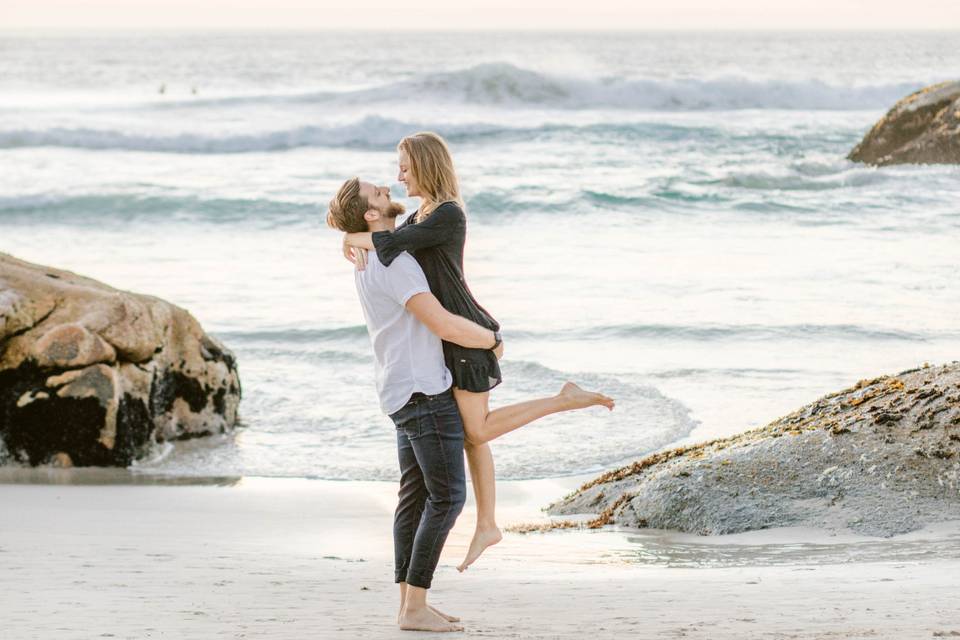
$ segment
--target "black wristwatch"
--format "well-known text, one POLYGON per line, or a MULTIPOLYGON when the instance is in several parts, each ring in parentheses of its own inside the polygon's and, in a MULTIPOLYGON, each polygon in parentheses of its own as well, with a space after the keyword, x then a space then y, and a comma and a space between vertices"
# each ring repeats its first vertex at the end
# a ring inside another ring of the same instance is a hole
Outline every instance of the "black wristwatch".
POLYGON ((502 343, 502 339, 501 335, 499 331, 495 331, 494 333, 495 341, 494 345, 492 346, 490 350, 496 350, 502 343))

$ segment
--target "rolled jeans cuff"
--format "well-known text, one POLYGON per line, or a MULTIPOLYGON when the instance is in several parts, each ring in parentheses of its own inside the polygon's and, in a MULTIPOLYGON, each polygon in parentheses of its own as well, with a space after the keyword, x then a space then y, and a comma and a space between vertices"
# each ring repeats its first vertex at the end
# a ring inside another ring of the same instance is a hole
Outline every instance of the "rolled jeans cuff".
POLYGON ((412 573, 408 573, 405 580, 408 585, 421 588, 428 589, 431 587, 432 581, 432 575, 425 575, 412 573))

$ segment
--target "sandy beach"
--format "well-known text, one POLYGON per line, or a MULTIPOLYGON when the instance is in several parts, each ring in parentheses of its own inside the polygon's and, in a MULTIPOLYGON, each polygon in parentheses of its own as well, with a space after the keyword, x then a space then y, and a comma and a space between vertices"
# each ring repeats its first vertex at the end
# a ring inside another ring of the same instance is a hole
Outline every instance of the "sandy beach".
MULTIPOLYGON (((0 536, 3 639, 58 638, 406 638, 433 635, 399 631, 393 622, 398 602, 392 575, 391 521, 396 487, 390 482, 344 482, 259 478, 222 478, 188 484, 106 470, 2 470, 0 536)), ((445 549, 431 595, 433 605, 462 617, 466 634, 494 638, 581 638, 585 637, 696 638, 922 638, 960 636, 960 527, 946 526, 888 540, 827 536, 812 531, 780 530, 711 539, 653 531, 569 530, 530 534, 510 533, 463 575, 455 570, 472 532, 474 506, 469 502, 445 549)), ((580 478, 500 483, 501 526, 547 520, 538 510, 579 483, 580 478)))

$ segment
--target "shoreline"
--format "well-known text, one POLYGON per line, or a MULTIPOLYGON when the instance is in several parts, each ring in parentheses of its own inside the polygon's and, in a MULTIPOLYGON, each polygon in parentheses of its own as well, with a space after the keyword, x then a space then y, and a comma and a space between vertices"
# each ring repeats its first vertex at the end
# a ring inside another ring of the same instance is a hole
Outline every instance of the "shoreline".
MULTIPOLYGON (((141 484, 105 482, 107 474, 87 474, 83 482, 64 483, 64 470, 41 470, 61 482, 8 482, 10 474, 0 473, 0 554, 5 566, 0 585, 6 594, 0 606, 10 638, 216 638, 412 638, 393 624, 398 598, 392 579, 392 520, 396 483, 244 477, 231 484, 212 482, 141 484)), ((475 517, 472 495, 443 552, 430 597, 435 606, 462 617, 467 634, 519 638, 581 638, 586 635, 650 637, 737 638, 929 637, 960 632, 955 603, 960 577, 960 521, 888 540, 829 535, 807 530, 774 530, 708 538, 669 532, 612 528, 521 534, 505 531, 504 539, 462 575, 454 568, 467 548, 475 517)), ((575 483, 555 480, 499 482, 498 513, 501 527, 547 517, 539 510, 575 483)))
MULTIPOLYGON (((339 506, 342 518, 393 518, 398 481, 336 479, 266 476, 185 476, 131 472, 128 468, 88 467, 62 469, 48 466, 28 467, 0 466, 0 493, 14 494, 19 487, 41 491, 61 488, 86 489, 98 488, 123 492, 139 489, 152 490, 181 490, 201 500, 207 499, 199 493, 206 489, 238 492, 251 496, 313 496, 317 501, 311 508, 339 506)), ((578 533, 599 536, 611 534, 636 540, 646 537, 682 545, 844 544, 894 543, 935 537, 958 538, 957 558, 960 559, 960 519, 926 526, 911 532, 886 538, 859 534, 849 530, 830 531, 809 527, 775 527, 733 534, 707 535, 649 528, 636 528, 610 524, 598 529, 570 528, 518 531, 513 527, 571 520, 587 522, 596 514, 546 515, 546 506, 595 478, 596 473, 552 478, 497 481, 497 512, 499 525, 505 532, 522 538, 564 532, 574 536, 578 533)), ((475 521, 475 498, 470 488, 464 510, 450 536, 468 532, 465 524, 475 521)), ((324 519, 337 514, 323 514, 324 519)))

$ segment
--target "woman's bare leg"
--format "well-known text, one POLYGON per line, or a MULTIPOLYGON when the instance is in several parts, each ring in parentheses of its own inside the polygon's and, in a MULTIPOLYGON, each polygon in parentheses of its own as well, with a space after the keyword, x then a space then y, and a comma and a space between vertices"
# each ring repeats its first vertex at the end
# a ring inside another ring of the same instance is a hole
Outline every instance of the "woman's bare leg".
POLYGON ((489 392, 475 393, 454 388, 454 394, 463 420, 466 439, 474 444, 486 443, 504 434, 551 414, 585 408, 592 406, 604 406, 611 410, 615 407, 614 400, 600 393, 585 391, 572 382, 566 382, 558 395, 523 402, 499 408, 491 412, 488 407, 489 392))
MULTIPOLYGON (((465 439, 465 452, 467 456, 477 508, 477 520, 475 529, 466 558, 457 568, 461 572, 478 557, 488 547, 502 540, 502 534, 495 520, 496 491, 495 482, 495 469, 491 449, 488 443, 475 444, 465 439)), ((488 393, 474 395, 488 396, 488 393)))
POLYGON ((464 424, 465 444, 477 505, 477 526, 465 559, 457 569, 462 571, 475 561, 487 547, 500 541, 503 537, 495 521, 495 479, 493 458, 487 442, 547 415, 598 405, 614 409, 614 400, 602 394, 585 391, 573 383, 567 382, 556 396, 528 401, 500 408, 491 412, 488 405, 489 392, 470 392, 455 387, 453 391, 464 424))

